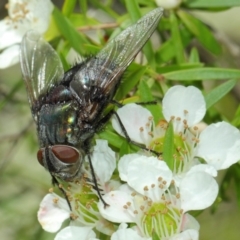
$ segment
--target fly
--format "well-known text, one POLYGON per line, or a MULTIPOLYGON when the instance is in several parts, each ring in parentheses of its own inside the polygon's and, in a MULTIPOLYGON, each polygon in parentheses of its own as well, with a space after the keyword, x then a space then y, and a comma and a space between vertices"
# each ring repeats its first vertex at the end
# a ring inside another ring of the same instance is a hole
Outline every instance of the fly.
POLYGON ((91 162, 91 142, 95 134, 104 126, 111 116, 110 114, 104 115, 103 113, 108 104, 112 102, 117 89, 121 81, 121 77, 126 69, 150 37, 156 28, 163 12, 161 8, 157 8, 143 17, 135 24, 129 27, 113 39, 95 56, 84 62, 73 67, 65 73, 60 59, 56 51, 35 31, 26 32, 22 42, 20 55, 21 67, 33 118, 36 124, 40 148, 37 154, 38 162, 51 174, 54 184, 58 183, 57 179, 72 182, 79 179, 82 175, 82 167, 85 156, 88 156, 89 162, 93 177, 94 183, 100 198, 104 203, 97 187, 93 168, 91 162))

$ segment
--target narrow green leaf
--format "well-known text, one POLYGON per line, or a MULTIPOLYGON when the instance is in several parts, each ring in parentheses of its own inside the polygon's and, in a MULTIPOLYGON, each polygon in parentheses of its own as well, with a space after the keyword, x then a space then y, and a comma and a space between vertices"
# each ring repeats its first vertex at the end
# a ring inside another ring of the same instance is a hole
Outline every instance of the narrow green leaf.
POLYGON ((174 157, 173 159, 174 153, 174 132, 172 123, 170 122, 166 131, 163 146, 163 159, 166 163, 170 169, 174 169, 174 157))
POLYGON ((237 127, 238 128, 240 128, 240 105, 239 105, 235 113, 234 119, 232 120, 231 124, 237 127))
POLYGON ((217 80, 235 79, 240 78, 240 70, 233 69, 215 68, 196 68, 198 69, 193 69, 176 71, 162 74, 164 77, 169 80, 176 80, 180 81, 191 80, 214 80, 219 79, 217 80))
POLYGON ((187 7, 194 8, 212 8, 229 7, 240 6, 240 1, 238 0, 193 0, 187 0, 184 2, 187 7))
POLYGON ((146 67, 144 66, 140 66, 136 64, 131 64, 127 71, 124 75, 123 80, 115 96, 116 101, 117 100, 121 100, 133 89, 134 85, 135 87, 145 72, 146 71, 146 67))
POLYGON ((180 31, 179 24, 174 12, 171 12, 170 18, 171 26, 171 33, 173 46, 177 62, 178 63, 184 63, 185 61, 184 53, 184 49, 181 37, 180 31))
POLYGON ((63 15, 68 17, 69 16, 70 16, 74 9, 76 5, 76 0, 65 0, 63 4, 62 11, 62 13, 63 15))
MULTIPOLYGON (((144 103, 145 102, 153 101, 155 100, 152 95, 152 93, 149 87, 146 82, 147 81, 141 81, 139 85, 139 91, 140 101, 144 103)), ((158 104, 152 104, 148 105, 149 104, 143 106, 148 109, 152 114, 154 118, 155 123, 157 123, 161 117, 162 116, 161 113, 160 108, 158 104)))
POLYGON ((71 45, 76 51, 82 55, 86 55, 87 52, 86 51, 84 47, 84 44, 88 43, 87 42, 86 38, 75 29, 67 18, 56 8, 55 8, 53 12, 53 16, 57 26, 60 32, 61 32, 65 39, 67 39, 71 45))
POLYGON ((141 18, 141 14, 138 4, 137 0, 133 0, 129 1, 130 0, 125 0, 126 7, 130 16, 131 16, 132 21, 135 22, 141 18))
POLYGON ((205 26, 202 22, 191 15, 184 11, 179 10, 177 13, 180 18, 185 25, 189 30, 199 41, 204 47, 210 51, 215 54, 220 54, 221 52, 221 47, 220 45, 213 35, 213 34, 206 25, 205 26))
POLYGON ((235 85, 236 85, 237 81, 233 79, 234 80, 230 80, 220 85, 214 89, 209 93, 205 96, 205 98, 207 109, 208 109, 221 99, 229 92, 232 90, 235 85))
MULTIPOLYGON (((170 38, 170 39, 164 42, 156 53, 156 60, 158 64, 165 63, 169 61, 174 58, 176 54, 174 45, 173 38, 170 38)), ((185 47, 189 44, 192 39, 192 37, 187 29, 185 27, 181 29, 181 32, 180 32, 183 45, 183 47, 185 47)))
POLYGON ((194 46, 191 50, 189 58, 189 63, 199 63, 200 62, 199 58, 199 54, 197 49, 196 49, 194 46))
POLYGON ((201 63, 183 63, 185 64, 175 65, 171 65, 162 67, 160 66, 157 67, 157 72, 161 74, 164 73, 175 71, 183 70, 192 69, 203 67, 203 64, 201 63))
POLYGON ((87 4, 87 0, 79 0, 80 10, 81 8, 81 14, 82 12, 85 17, 86 17, 87 9, 88 8, 87 4))
POLYGON ((97 135, 102 139, 104 139, 108 141, 108 143, 114 147, 118 148, 119 150, 122 145, 124 141, 124 139, 119 135, 118 134, 107 129, 104 129, 104 131, 102 131, 97 135))

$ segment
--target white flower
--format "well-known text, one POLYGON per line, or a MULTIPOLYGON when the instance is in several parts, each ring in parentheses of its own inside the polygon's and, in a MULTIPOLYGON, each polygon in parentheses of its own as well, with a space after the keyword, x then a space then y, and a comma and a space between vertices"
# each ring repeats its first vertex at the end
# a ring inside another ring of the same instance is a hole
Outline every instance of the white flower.
MULTIPOLYGON (((169 123, 173 123, 174 135, 174 151, 172 167, 171 169, 175 176, 175 181, 179 178, 183 178, 186 173, 194 166, 198 165, 202 162, 199 158, 207 162, 199 168, 213 176, 218 175, 214 169, 218 170, 227 168, 240 160, 240 133, 238 129, 225 122, 221 122, 207 126, 203 131, 199 131, 197 125, 203 118, 206 112, 206 104, 203 95, 197 88, 193 87, 174 86, 168 90, 163 99, 162 104, 162 110, 165 120, 160 120, 158 126, 153 124, 151 113, 147 110, 140 106, 135 104, 129 104, 116 110, 130 138, 139 143, 144 144, 151 149, 157 152, 163 152, 163 146, 165 134, 168 127, 169 123)), ((112 123, 114 129, 120 134, 124 136, 123 132, 116 118, 113 118, 112 123)), ((169 159, 163 159, 167 162, 169 159)))
POLYGON ((97 240, 95 232, 93 231, 91 227, 83 227, 69 226, 63 229, 58 233, 54 239, 55 240, 97 240))
POLYGON ((186 236, 198 236, 199 225, 194 218, 187 214, 188 211, 205 209, 213 203, 218 193, 218 185, 212 176, 202 171, 196 171, 193 173, 188 173, 182 180, 179 187, 174 184, 172 173, 164 161, 160 161, 155 157, 150 157, 134 154, 130 154, 120 158, 118 170, 123 180, 127 182, 128 186, 115 191, 110 192, 104 195, 104 200, 110 204, 106 209, 100 201, 98 204, 99 209, 103 217, 111 221, 120 223, 125 222, 135 223, 136 224, 141 237, 151 237, 153 228, 161 239, 175 239, 182 234, 181 240, 186 236))
POLYGON ((51 13, 53 9, 53 5, 50 0, 40 0, 42 1, 34 0, 9 0, 7 5, 8 13, 8 17, 0 21, 0 51, 2 51, 0 55, 0 69, 6 68, 15 64, 19 61, 19 45, 22 40, 23 35, 30 29, 36 29, 42 35, 48 28, 51 13))
POLYGON ((156 2, 157 6, 162 7, 165 9, 172 9, 177 7, 181 4, 182 0, 156 0, 156 2))
POLYGON ((69 207, 66 200, 60 197, 53 193, 51 194, 47 194, 44 198, 40 204, 40 208, 38 212, 38 220, 45 231, 51 232, 55 232, 59 230, 62 224, 66 219, 70 218, 70 214, 69 207))
MULTIPOLYGON (((113 228, 111 224, 102 218, 97 208, 98 197, 97 193, 93 188, 92 175, 91 171, 87 170, 83 167, 83 177, 78 182, 65 184, 66 183, 61 183, 61 185, 68 197, 72 210, 71 212, 66 200, 54 194, 48 194, 41 203, 38 215, 38 219, 44 230, 50 232, 54 232, 58 231, 65 220, 71 218, 76 226, 84 226, 92 228, 94 227, 99 231, 109 235, 113 233, 113 228)), ((106 140, 97 140, 91 158, 98 183, 99 189, 104 192, 108 192, 116 188, 120 185, 110 181, 111 176, 116 167, 115 153, 108 147, 106 140)), ((72 229, 70 228, 64 231, 59 236, 64 236, 71 233, 72 229)), ((87 162, 88 158, 86 157, 85 161, 87 162)), ((60 237, 56 239, 61 239, 60 237)))

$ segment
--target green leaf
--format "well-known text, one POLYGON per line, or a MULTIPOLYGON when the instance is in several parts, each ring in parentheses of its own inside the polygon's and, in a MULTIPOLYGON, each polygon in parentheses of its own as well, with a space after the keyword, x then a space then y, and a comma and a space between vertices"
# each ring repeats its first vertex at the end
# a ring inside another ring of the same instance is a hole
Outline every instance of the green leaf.
POLYGON ((135 87, 145 72, 146 71, 146 67, 145 66, 141 66, 133 63, 134 64, 131 64, 127 71, 124 75, 123 80, 115 96, 116 101, 117 100, 121 100, 133 89, 134 85, 135 87))
MULTIPOLYGON (((156 53, 156 60, 158 64, 165 63, 174 58, 176 54, 174 46, 174 43, 172 38, 170 38, 170 39, 164 42, 156 53)), ((186 28, 182 28, 180 33, 181 35, 182 42, 184 47, 185 47, 189 44, 192 39, 192 38, 189 32, 186 28)))
POLYGON ((184 2, 187 7, 194 8, 217 8, 224 7, 222 8, 229 7, 240 6, 240 1, 238 0, 193 0, 187 0, 184 2))
POLYGON ((179 10, 177 13, 180 18, 185 25, 189 30, 199 41, 203 46, 211 52, 215 54, 220 54, 221 52, 221 47, 217 40, 214 38, 213 34, 206 25, 205 26, 202 22, 191 15, 184 11, 179 10))
POLYGON ((171 65, 163 67, 159 66, 158 68, 157 66, 157 72, 163 74, 161 73, 165 73, 175 71, 190 69, 203 67, 203 64, 201 63, 183 63, 185 64, 175 65, 171 65))
POLYGON ((125 139, 116 133, 108 129, 104 129, 104 131, 102 131, 97 135, 102 139, 103 139, 107 140, 109 144, 119 149, 120 149, 120 148, 125 140, 125 139))
POLYGON ((206 105, 207 109, 208 109, 221 99, 228 93, 231 91, 236 84, 238 82, 235 80, 230 80, 226 82, 225 83, 220 85, 214 89, 209 93, 205 96, 206 105))
POLYGON ((147 103, 155 100, 152 95, 152 93, 149 87, 146 82, 147 81, 141 81, 139 85, 139 92, 140 100, 143 104, 145 108, 147 108, 152 114, 154 118, 155 123, 157 123, 161 117, 161 112, 160 108, 158 104, 147 104, 147 103), (143 103, 145 103, 146 101, 146 104, 143 103))
POLYGON ((63 4, 62 10, 62 14, 68 17, 72 13, 74 9, 76 4, 76 0, 65 0, 63 4))
POLYGON ((184 63, 185 61, 184 52, 184 48, 181 37, 179 25, 178 21, 174 13, 175 12, 171 12, 170 18, 171 26, 171 32, 173 47, 175 54, 177 62, 178 63, 184 63))
POLYGON ((220 79, 218 80, 235 79, 240 78, 240 70, 231 69, 217 68, 196 68, 198 69, 193 69, 176 71, 163 74, 164 77, 169 80, 176 80, 180 81, 191 80, 213 80, 220 79))
POLYGON ((130 15, 133 22, 137 22, 137 19, 138 21, 141 17, 141 13, 138 5, 138 2, 135 0, 130 0, 132 1, 126 0, 125 1, 126 7, 128 11, 128 12, 130 15))
POLYGON ((54 19, 59 30, 65 38, 66 39, 68 40, 71 45, 76 51, 82 55, 86 55, 87 53, 84 47, 85 44, 88 43, 85 37, 76 30, 72 25, 68 19, 56 8, 54 8, 53 15, 54 19))
POLYGON ((199 58, 199 54, 197 49, 196 49, 194 46, 191 50, 189 58, 189 63, 199 63, 200 62, 199 58))
POLYGON ((86 18, 87 14, 86 16, 87 11, 87 7, 88 9, 87 4, 87 0, 79 0, 79 3, 81 11, 86 18))
POLYGON ((169 124, 165 134, 165 136, 163 144, 163 153, 162 155, 163 159, 166 163, 170 169, 174 169, 174 157, 173 159, 174 153, 174 134, 173 125, 170 121, 169 124))

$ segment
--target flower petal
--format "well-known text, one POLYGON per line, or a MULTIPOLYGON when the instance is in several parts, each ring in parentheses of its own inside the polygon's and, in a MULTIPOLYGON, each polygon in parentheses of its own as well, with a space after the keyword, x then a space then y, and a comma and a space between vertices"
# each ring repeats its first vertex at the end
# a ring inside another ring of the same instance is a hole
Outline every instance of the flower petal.
POLYGON ((214 178, 208 174, 204 172, 193 172, 195 173, 188 174, 184 177, 180 184, 181 207, 184 211, 185 212, 191 210, 199 210, 204 209, 208 207, 213 203, 217 196, 218 192, 218 185, 214 178))
POLYGON ((220 122, 218 123, 209 125, 201 134, 199 138, 200 142, 197 149, 196 155, 203 158, 208 164, 214 166, 218 170, 227 168, 233 164, 240 160, 240 133, 238 129, 226 122, 220 122))
POLYGON ((38 220, 44 230, 50 232, 55 232, 59 230, 62 224, 66 219, 70 218, 70 211, 65 209, 69 209, 69 207, 67 204, 66 200, 54 194, 47 194, 44 198, 40 204, 40 208, 38 212, 38 220), (56 204, 53 200, 57 200, 56 204))
POLYGON ((120 158, 118 165, 118 167, 119 175, 122 181, 127 181, 127 172, 129 163, 135 159, 141 157, 141 155, 137 154, 127 154, 120 158))
MULTIPOLYGON (((122 107, 117 110, 117 113, 121 120, 130 139, 139 143, 146 144, 149 142, 150 138, 149 134, 148 134, 151 128, 152 123, 149 119, 153 118, 150 112, 150 111, 136 104, 132 103, 133 104, 128 104, 122 107)), ((115 115, 112 119, 112 125, 116 132, 122 136, 126 137, 115 115)))
POLYGON ((142 156, 130 162, 128 168, 127 181, 130 186, 135 190, 140 193, 149 197, 153 200, 158 200, 162 194, 169 186, 171 182, 172 178, 172 173, 164 161, 160 161, 155 157, 150 157, 142 156))
POLYGON ((111 176, 116 167, 116 161, 115 154, 109 146, 108 148, 108 142, 105 140, 96 140, 96 146, 94 146, 94 150, 92 155, 91 158, 92 163, 96 174, 100 180, 101 184, 103 184, 110 180, 111 176))
POLYGON ((0 55, 0 69, 3 69, 11 66, 19 62, 19 45, 14 45, 4 50, 3 51, 0 55))
POLYGON ((130 239, 133 240, 149 240, 152 238, 147 238, 139 236, 137 232, 130 228, 127 228, 127 224, 123 223, 119 226, 119 229, 111 236, 111 240, 126 240, 130 239))
POLYGON ((58 233, 54 239, 55 240, 86 240, 95 239, 96 235, 92 229, 92 227, 83 227, 69 226, 63 229, 58 233))
POLYGON ((217 175, 217 172, 215 168, 213 166, 206 164, 200 164, 196 165, 190 168, 190 170, 185 174, 188 174, 196 172, 205 172, 209 174, 214 177, 218 176, 217 175))
POLYGON ((172 9, 177 7, 181 4, 182 0, 155 0, 157 5, 157 6, 162 7, 165 9, 172 9))
MULTIPOLYGON (((174 86, 169 89, 165 95, 162 102, 163 106, 162 108, 163 110, 163 114, 166 120, 170 121, 174 115, 175 119, 180 118, 181 120, 181 124, 183 125, 183 120, 187 120, 187 125, 190 127, 197 123, 201 121, 204 116, 206 112, 206 104, 203 96, 200 90, 195 87, 191 86, 187 87, 181 86, 174 86)), ((174 121, 174 126, 177 122, 179 125, 180 121, 174 121)))
POLYGON ((108 193, 103 196, 104 200, 111 206, 105 207, 101 201, 98 203, 98 207, 101 214, 104 218, 110 221, 119 223, 124 222, 133 222, 134 218, 135 218, 134 214, 128 211, 124 208, 124 204, 125 206, 129 201, 133 206, 132 202, 133 203, 131 195, 127 194, 126 192, 120 191, 113 191, 108 193))
POLYGON ((191 229, 189 229, 185 231, 175 235, 167 239, 172 240, 198 240, 199 238, 199 232, 197 230, 191 229))

